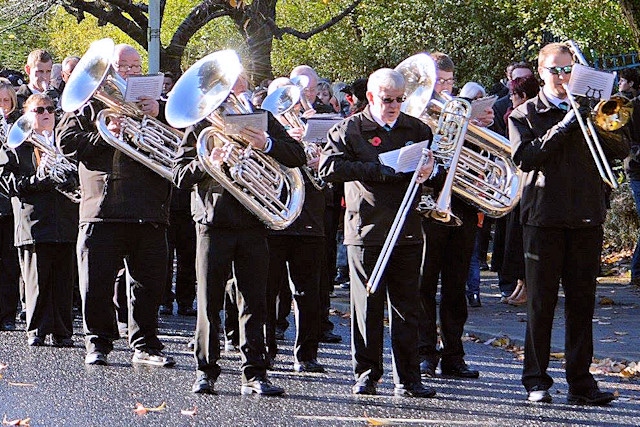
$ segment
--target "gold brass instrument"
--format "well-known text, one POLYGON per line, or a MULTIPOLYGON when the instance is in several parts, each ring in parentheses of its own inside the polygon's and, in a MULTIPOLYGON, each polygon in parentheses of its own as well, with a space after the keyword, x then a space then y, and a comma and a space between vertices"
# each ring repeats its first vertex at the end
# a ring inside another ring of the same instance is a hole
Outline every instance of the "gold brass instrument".
POLYGON ((166 115, 168 122, 177 127, 187 127, 206 119, 213 125, 202 130, 197 138, 197 151, 200 161, 207 172, 241 203, 271 229, 279 230, 288 227, 301 213, 304 200, 304 182, 301 172, 296 168, 286 168, 267 155, 253 148, 245 141, 237 135, 228 135, 224 133, 224 117, 219 109, 232 110, 242 114, 247 112, 231 91, 242 69, 237 53, 231 50, 224 50, 209 54, 192 65, 177 81, 169 97, 166 107, 166 115), (223 162, 212 162, 211 155, 213 148, 224 148, 226 155, 223 162), (188 105, 182 105, 182 100, 188 100, 188 105))
MULTIPOLYGON (((14 149, 28 141, 36 148, 41 151, 42 155, 36 171, 36 178, 41 179, 47 177, 51 178, 55 183, 60 184, 66 182, 69 175, 77 175, 78 170, 77 165, 68 159, 57 144, 49 143, 46 136, 38 134, 33 131, 33 117, 29 114, 25 114, 17 120, 11 128, 7 137, 6 145, 10 148, 14 149)), ((56 189, 74 203, 80 203, 81 197, 80 187, 78 187, 71 191, 65 191, 56 186, 56 189)))
POLYGON ((126 82, 112 67, 111 62, 115 46, 113 41, 107 38, 93 42, 76 66, 67 83, 61 99, 62 109, 66 112, 72 112, 81 109, 92 97, 106 104, 109 108, 100 111, 96 119, 96 127, 103 139, 113 147, 146 166, 164 178, 172 181, 172 172, 178 148, 182 140, 183 133, 168 126, 156 119, 145 115, 134 103, 125 102, 126 82), (107 128, 108 122, 114 119, 121 120, 121 135, 114 135, 107 128))
MULTIPOLYGON (((633 107, 631 101, 621 96, 613 96, 607 100, 600 100, 597 104, 589 117, 584 120, 579 111, 580 106, 576 99, 576 95, 572 94, 569 89, 568 84, 563 83, 568 98, 573 109, 590 152, 600 175, 604 182, 614 189, 618 187, 618 182, 604 153, 595 128, 594 124, 604 131, 611 132, 619 129, 627 124, 633 112, 633 107)), ((588 67, 589 65, 575 41, 571 40, 565 42, 572 55, 575 62, 588 67)))
MULTIPOLYGON (((491 217, 500 217, 505 215, 515 207, 520 198, 523 184, 520 171, 511 158, 511 146, 509 140, 490 130, 470 123, 463 138, 459 141, 454 138, 440 138, 437 145, 432 147, 436 164, 448 168, 454 166, 453 158, 456 151, 456 144, 465 142, 455 163, 455 176, 451 188, 446 188, 447 191, 452 191, 468 203, 491 217)), ((444 95, 442 100, 432 96, 436 75, 436 65, 427 53, 420 53, 405 59, 395 69, 405 76, 407 98, 402 107, 402 111, 426 122, 436 134, 439 122, 429 115, 428 110, 433 107, 442 112, 449 98, 444 95)), ((430 217, 437 218, 431 213, 437 204, 427 198, 419 206, 419 211, 428 213, 430 217)), ((441 220, 448 222, 450 217, 444 214, 441 220)), ((450 225, 456 225, 454 220, 450 225)))
MULTIPOLYGON (((302 97, 301 93, 298 87, 293 85, 285 85, 275 90, 264 99, 261 108, 270 111, 274 116, 279 118, 292 128, 296 128, 304 131, 305 125, 298 116, 294 109, 302 97)), ((307 161, 319 159, 321 150, 320 145, 302 140, 300 142, 305 152, 307 161)), ((326 186, 325 182, 318 176, 318 171, 304 164, 302 169, 316 189, 321 190, 326 186)))

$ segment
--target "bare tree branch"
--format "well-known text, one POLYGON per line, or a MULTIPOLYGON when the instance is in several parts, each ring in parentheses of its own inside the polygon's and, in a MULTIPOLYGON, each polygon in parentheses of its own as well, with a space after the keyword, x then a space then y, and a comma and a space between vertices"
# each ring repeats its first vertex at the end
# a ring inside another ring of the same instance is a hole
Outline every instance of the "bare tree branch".
POLYGON ((350 5, 339 14, 322 24, 306 32, 302 32, 290 27, 285 27, 279 28, 274 21, 270 18, 267 19, 267 23, 273 28, 274 35, 277 39, 281 39, 284 34, 289 34, 303 40, 307 40, 314 35, 319 33, 331 27, 348 15, 360 4, 362 0, 354 0, 352 4, 350 5))

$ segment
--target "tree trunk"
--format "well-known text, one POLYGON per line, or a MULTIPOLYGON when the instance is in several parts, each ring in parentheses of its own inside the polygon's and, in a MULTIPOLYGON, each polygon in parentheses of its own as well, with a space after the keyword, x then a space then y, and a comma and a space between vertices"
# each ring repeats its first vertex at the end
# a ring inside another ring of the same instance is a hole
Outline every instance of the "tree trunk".
POLYGON ((634 45, 638 48, 640 47, 640 30, 638 26, 638 22, 640 22, 640 1, 636 0, 620 0, 619 2, 624 16, 632 32, 634 40, 633 41, 634 45))

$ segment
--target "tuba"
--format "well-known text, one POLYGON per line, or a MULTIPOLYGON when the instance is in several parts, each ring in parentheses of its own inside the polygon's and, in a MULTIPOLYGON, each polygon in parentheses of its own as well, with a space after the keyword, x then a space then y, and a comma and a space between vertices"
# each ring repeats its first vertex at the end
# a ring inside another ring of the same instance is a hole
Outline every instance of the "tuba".
MULTIPOLYGON (((292 128, 304 129, 305 125, 298 116, 294 109, 302 97, 299 87, 292 85, 286 85, 277 89, 265 98, 262 104, 261 108, 269 111, 275 116, 279 118, 292 128)), ((302 169, 316 189, 321 190, 325 187, 326 183, 318 176, 318 171, 306 165, 302 167, 302 169)), ((300 142, 304 149, 307 160, 319 159, 321 148, 318 144, 302 140, 300 142)))
MULTIPOLYGON (((451 187, 441 190, 455 193, 465 201, 491 217, 500 217, 505 215, 515 207, 520 198, 523 184, 520 171, 511 158, 511 146, 509 140, 490 130, 470 123, 467 127, 463 138, 440 138, 433 150, 437 167, 444 167, 454 171, 455 175, 451 187), (458 149, 457 145, 464 145, 458 149)), ((433 130, 439 128, 436 120, 427 113, 428 109, 433 106, 442 112, 446 102, 452 98, 445 95, 443 100, 432 96, 436 73, 436 65, 427 53, 420 53, 405 59, 394 69, 405 76, 407 98, 402 106, 402 111, 426 122, 433 130)), ((418 206, 420 212, 436 219, 440 215, 444 222, 450 221, 450 207, 441 206, 428 198, 418 206), (439 215, 431 214, 434 210, 446 209, 439 215)))
POLYGON ((183 133, 168 126, 156 119, 145 115, 134 103, 125 102, 126 82, 111 65, 111 60, 115 46, 111 39, 105 38, 92 43, 74 69, 65 88, 61 100, 62 109, 66 112, 72 112, 80 109, 93 97, 110 107, 100 111, 96 119, 96 127, 103 139, 116 149, 146 166, 164 178, 172 181, 172 171, 175 161, 177 150, 182 140, 183 133), (119 119, 121 123, 121 134, 116 136, 108 130, 107 123, 113 119, 119 119))
POLYGON ((231 91, 242 69, 238 54, 232 50, 223 50, 209 54, 192 65, 179 79, 170 93, 165 112, 168 121, 174 126, 182 128, 190 126, 206 119, 212 124, 200 132, 197 139, 197 152, 204 169, 246 208, 256 216, 271 229, 278 230, 288 227, 301 213, 304 200, 304 183, 301 172, 296 168, 286 168, 268 156, 254 149, 239 136, 224 133, 224 117, 219 107, 239 113, 248 113, 241 103, 231 91), (227 154, 221 164, 212 162, 210 157, 213 148, 224 148, 227 154), (182 105, 181 100, 187 100, 189 105, 182 105))
MULTIPOLYGON (((31 115, 25 114, 17 120, 8 133, 6 145, 13 150, 28 140, 32 145, 43 153, 36 170, 36 178, 41 179, 48 177, 58 184, 64 183, 69 175, 77 175, 78 172, 77 165, 68 159, 63 153, 59 146, 55 144, 50 144, 45 136, 33 132, 33 119, 31 115)), ((80 187, 77 187, 71 191, 64 191, 57 187, 56 189, 74 203, 80 203, 81 197, 80 187)))

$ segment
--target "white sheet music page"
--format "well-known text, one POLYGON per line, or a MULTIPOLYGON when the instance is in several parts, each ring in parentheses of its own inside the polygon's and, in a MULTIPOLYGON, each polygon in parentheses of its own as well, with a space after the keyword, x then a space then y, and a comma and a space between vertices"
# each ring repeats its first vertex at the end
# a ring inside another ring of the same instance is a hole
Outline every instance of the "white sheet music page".
POLYGON ((260 111, 250 114, 232 114, 224 115, 224 133, 228 135, 235 135, 239 134, 241 130, 248 126, 265 131, 267 131, 268 123, 268 119, 266 111, 260 111))
POLYGON ((487 110, 492 108, 494 104, 497 99, 497 95, 493 95, 491 96, 484 97, 472 101, 472 114, 470 119, 475 119, 487 110))
POLYGON ((422 155, 423 148, 427 148, 429 141, 424 141, 409 145, 396 150, 394 150, 379 154, 379 159, 381 163, 394 169, 398 173, 406 173, 415 171, 422 155))
POLYGON ((591 68, 580 64, 574 64, 572 68, 571 77, 568 86, 570 94, 591 98, 607 100, 611 97, 613 87, 616 74, 591 68))
POLYGON ((309 142, 324 145, 327 141, 327 136, 328 132, 335 124, 340 123, 343 119, 342 117, 331 114, 327 115, 321 115, 317 114, 308 118, 306 125, 305 132, 303 136, 303 140, 309 142))
POLYGON ((164 77, 164 73, 159 73, 157 74, 151 75, 131 76, 127 78, 126 90, 124 98, 124 102, 136 102, 141 96, 149 97, 153 99, 159 99, 162 92, 164 77))

